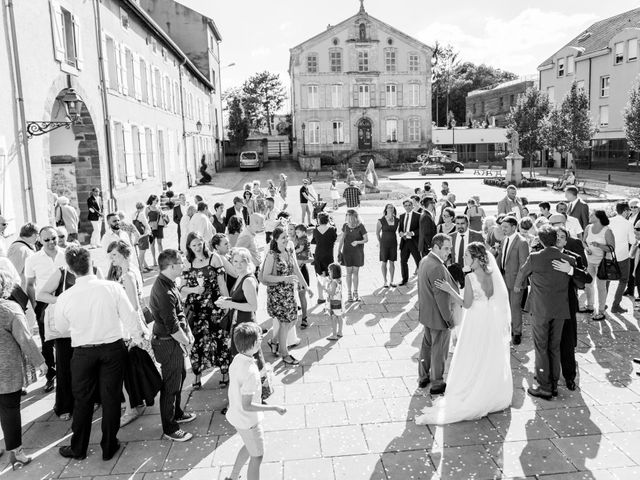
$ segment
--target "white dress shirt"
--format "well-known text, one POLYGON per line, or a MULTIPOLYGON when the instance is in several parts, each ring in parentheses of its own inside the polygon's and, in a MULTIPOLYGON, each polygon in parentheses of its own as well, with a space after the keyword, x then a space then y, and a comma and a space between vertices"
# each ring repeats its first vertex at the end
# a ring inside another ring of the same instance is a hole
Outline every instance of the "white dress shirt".
POLYGON ((506 245, 506 249, 503 249, 500 266, 502 267, 506 262, 507 257, 509 252, 512 247, 513 243, 518 232, 516 231, 511 235, 503 239, 503 245, 506 245), (508 239, 508 244, 506 243, 507 241, 508 239))
POLYGON ((457 263, 463 262, 458 256, 460 246, 460 242, 464 239, 464 245, 465 250, 469 244, 469 231, 468 229, 463 233, 457 232, 456 237, 456 241, 454 247, 454 257, 457 263))
POLYGON ((573 238, 577 238, 583 233, 583 229, 578 219, 574 217, 567 215, 565 225, 568 231, 573 238))
POLYGON ((128 234, 124 231, 120 229, 117 233, 109 228, 108 228, 103 236, 101 240, 101 245, 105 252, 106 253, 110 244, 114 242, 121 241, 125 242, 129 247, 133 248, 131 241, 128 234))
POLYGON ((629 245, 635 243, 635 238, 633 226, 629 221, 620 215, 616 215, 610 219, 609 227, 613 234, 615 241, 615 253, 618 261, 620 262, 629 258, 629 252, 630 250, 629 245))
POLYGON ((207 215, 201 212, 196 212, 191 218, 188 225, 188 232, 197 232, 201 234, 207 246, 213 237, 216 232, 214 227, 207 215))
POLYGON ((112 281, 97 279, 96 275, 88 275, 77 278, 74 287, 64 291, 57 299, 54 320, 56 329, 60 332, 70 332, 72 347, 97 344, 108 344, 124 338, 128 338, 128 331, 138 331, 138 314, 127 298, 125 291, 120 284, 112 281))
POLYGON ((25 262, 25 276, 27 279, 31 278, 35 278, 35 292, 39 291, 45 284, 56 269, 60 267, 66 266, 66 262, 63 248, 56 247, 56 254, 54 258, 50 257, 45 251, 44 248, 27 258, 25 262))
POLYGON ((264 216, 265 217, 264 222, 264 226, 265 232, 273 232, 278 223, 277 216, 280 212, 275 206, 272 210, 266 210, 264 216))

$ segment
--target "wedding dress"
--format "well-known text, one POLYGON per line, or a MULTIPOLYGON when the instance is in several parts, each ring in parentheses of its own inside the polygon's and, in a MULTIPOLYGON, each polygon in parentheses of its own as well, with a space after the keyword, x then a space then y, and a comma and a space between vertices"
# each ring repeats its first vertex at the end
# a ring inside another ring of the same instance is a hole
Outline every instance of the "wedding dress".
POLYGON ((431 406, 424 409, 422 414, 415 418, 416 424, 433 424, 440 425, 481 418, 492 412, 503 410, 511 405, 513 390, 512 374, 510 364, 511 321, 507 290, 495 260, 491 254, 489 258, 494 294, 488 299, 474 271, 466 277, 473 290, 473 301, 471 306, 466 310, 451 362, 446 384, 445 396, 436 398, 431 406))

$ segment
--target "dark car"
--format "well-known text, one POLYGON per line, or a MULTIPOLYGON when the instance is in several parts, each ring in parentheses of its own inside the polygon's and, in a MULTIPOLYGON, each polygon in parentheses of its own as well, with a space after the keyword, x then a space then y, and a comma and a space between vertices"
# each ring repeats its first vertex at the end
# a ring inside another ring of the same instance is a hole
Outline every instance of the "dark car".
POLYGON ((450 173, 459 173, 464 171, 464 165, 460 162, 451 159, 447 156, 433 156, 428 159, 432 162, 440 164, 444 168, 445 172, 450 173))
POLYGON ((426 161, 428 162, 423 162, 421 166, 419 167, 419 171, 420 175, 444 175, 445 171, 442 165, 436 162, 426 161))

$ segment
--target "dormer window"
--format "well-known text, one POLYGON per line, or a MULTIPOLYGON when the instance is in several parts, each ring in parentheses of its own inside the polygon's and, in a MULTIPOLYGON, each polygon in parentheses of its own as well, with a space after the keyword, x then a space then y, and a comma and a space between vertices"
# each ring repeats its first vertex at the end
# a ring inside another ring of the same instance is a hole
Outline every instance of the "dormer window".
POLYGON ((362 22, 359 26, 359 40, 362 41, 366 41, 367 38, 366 33, 366 25, 363 23, 362 22))
POLYGON ((557 61, 557 76, 560 77, 564 77, 565 75, 565 59, 560 57, 557 61))

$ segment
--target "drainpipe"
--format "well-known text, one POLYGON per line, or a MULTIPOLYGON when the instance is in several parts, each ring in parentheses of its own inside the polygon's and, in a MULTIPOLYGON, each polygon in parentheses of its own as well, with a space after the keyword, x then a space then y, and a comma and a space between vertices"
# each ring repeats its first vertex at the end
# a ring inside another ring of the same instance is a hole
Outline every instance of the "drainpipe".
POLYGON ((100 0, 95 0, 93 3, 95 22, 99 73, 100 81, 101 99, 103 111, 103 122, 107 163, 108 184, 110 200, 109 203, 110 211, 113 212, 117 210, 117 202, 114 192, 114 183, 112 167, 112 147, 113 141, 111 136, 110 121, 106 80, 106 75, 104 69, 104 53, 102 47, 102 31, 100 9, 100 0))
POLYGON ((28 212, 33 222, 36 222, 36 215, 35 202, 29 152, 26 125, 26 121, 19 55, 14 13, 12 0, 7 0, 6 5, 10 24, 9 27, 11 37, 12 55, 11 60, 13 64, 15 85, 15 94, 18 108, 18 112, 19 134, 21 137, 22 147, 16 145, 23 193, 27 191, 29 198, 29 210, 27 204, 24 194, 22 196, 24 214, 28 219, 28 212), (22 149, 24 149, 24 167, 22 163, 22 149), (26 169, 26 186, 24 175, 26 169))
POLYGON ((181 116, 182 125, 183 133, 183 142, 186 174, 187 176, 187 184, 190 189, 191 185, 191 178, 188 166, 187 151, 187 144, 186 127, 184 110, 183 85, 183 77, 182 70, 188 59, 184 58, 182 63, 179 67, 179 76, 180 94, 181 116))

